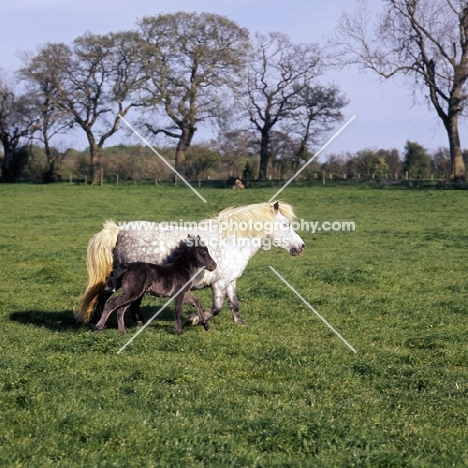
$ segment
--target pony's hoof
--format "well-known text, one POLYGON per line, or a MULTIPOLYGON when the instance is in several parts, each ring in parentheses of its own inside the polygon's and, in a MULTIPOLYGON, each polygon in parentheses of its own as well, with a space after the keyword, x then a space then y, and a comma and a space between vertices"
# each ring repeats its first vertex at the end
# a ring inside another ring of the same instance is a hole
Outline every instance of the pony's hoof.
POLYGON ((199 319, 198 315, 195 314, 188 317, 185 323, 187 325, 192 325, 190 326, 198 325, 199 323, 199 319))
POLYGON ((239 325, 241 326, 245 326, 245 324, 243 320, 240 317, 236 319, 235 318, 234 322, 239 325))

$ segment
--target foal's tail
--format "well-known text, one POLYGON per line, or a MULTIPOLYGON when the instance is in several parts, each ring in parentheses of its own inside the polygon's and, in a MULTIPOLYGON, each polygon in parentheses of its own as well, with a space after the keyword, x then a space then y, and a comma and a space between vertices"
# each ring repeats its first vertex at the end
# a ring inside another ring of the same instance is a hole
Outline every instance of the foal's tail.
POLYGON ((119 232, 119 227, 112 221, 106 221, 103 225, 103 230, 92 237, 89 242, 87 250, 87 260, 88 280, 85 292, 83 294, 80 302, 74 312, 76 319, 85 323, 89 321, 92 315, 101 293, 105 285, 106 277, 111 273, 113 262, 113 250, 117 243, 117 236, 119 232))

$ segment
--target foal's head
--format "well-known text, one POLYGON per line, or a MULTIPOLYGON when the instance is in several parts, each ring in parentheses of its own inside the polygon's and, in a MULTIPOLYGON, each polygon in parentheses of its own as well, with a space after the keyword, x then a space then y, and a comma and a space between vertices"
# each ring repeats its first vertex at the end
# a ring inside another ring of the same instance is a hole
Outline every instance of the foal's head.
POLYGON ((193 237, 189 235, 186 244, 186 248, 185 252, 182 256, 182 258, 186 258, 189 262, 198 267, 204 266, 208 271, 214 271, 218 265, 216 263, 210 255, 207 247, 202 241, 199 236, 193 237))

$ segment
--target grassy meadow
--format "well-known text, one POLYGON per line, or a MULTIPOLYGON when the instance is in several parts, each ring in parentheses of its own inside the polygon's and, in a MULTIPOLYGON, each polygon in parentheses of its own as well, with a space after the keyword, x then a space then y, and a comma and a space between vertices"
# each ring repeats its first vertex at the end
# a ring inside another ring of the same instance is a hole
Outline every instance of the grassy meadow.
MULTIPOLYGON (((202 327, 185 328, 184 335, 175 336, 172 308, 148 327, 120 354, 116 353, 138 329, 130 325, 126 336, 119 335, 114 319, 101 334, 76 324, 72 313, 86 282, 85 254, 89 238, 101 229, 103 220, 198 220, 213 215, 228 206, 266 201, 276 192, 277 187, 241 191, 201 188, 206 204, 187 188, 129 184, 92 186, 62 184, 52 185, 0 185, 0 467, 468 467, 468 244, 467 191, 370 189, 348 186, 287 187, 279 198, 294 205, 298 217, 310 221, 355 221, 356 232, 300 232, 307 246, 303 256, 293 258, 284 250, 259 251, 236 284, 245 328, 233 323, 227 303, 207 334, 202 327), (271 264, 358 351, 354 355, 268 268, 271 264)), ((166 300, 146 297, 142 310, 148 319, 166 300)), ((211 304, 211 291, 196 292, 206 308, 211 304)))

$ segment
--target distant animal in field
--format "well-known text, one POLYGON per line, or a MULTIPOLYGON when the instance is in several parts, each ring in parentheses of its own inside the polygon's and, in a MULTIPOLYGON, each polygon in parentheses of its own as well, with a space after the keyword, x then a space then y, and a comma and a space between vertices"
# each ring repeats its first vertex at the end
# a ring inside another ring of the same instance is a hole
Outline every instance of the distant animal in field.
POLYGON ((171 297, 177 294, 174 300, 175 306, 175 333, 182 334, 183 303, 191 303, 197 310, 199 321, 204 327, 206 331, 210 329, 204 315, 200 300, 189 292, 197 273, 205 268, 209 271, 214 271, 217 265, 210 255, 207 248, 202 242, 198 236, 194 237, 189 236, 188 242, 182 241, 180 247, 173 253, 177 260, 163 265, 143 262, 119 263, 115 266, 107 280, 104 289, 105 293, 112 294, 121 288, 122 292, 117 296, 112 297, 107 301, 101 318, 95 327, 96 331, 101 331, 111 313, 117 309, 118 330, 121 334, 125 334, 124 315, 126 310, 133 302, 138 301, 146 294, 165 297, 171 297))
MULTIPOLYGON (((199 221, 195 226, 174 228, 169 229, 161 223, 138 221, 128 223, 119 226, 111 221, 106 221, 102 230, 90 239, 87 251, 88 282, 79 304, 75 310, 75 318, 85 323, 98 321, 110 293, 104 290, 105 281, 113 266, 121 262, 148 262, 160 264, 167 263, 170 256, 181 240, 186 238, 189 233, 198 234, 208 245, 210 254, 219 266, 212 272, 204 270, 193 283, 192 289, 202 289, 211 286, 213 299, 212 307, 204 312, 205 318, 209 320, 220 312, 226 297, 235 323, 244 324, 239 312, 239 303, 236 291, 236 281, 241 276, 249 261, 262 246, 264 241, 270 241, 271 245, 283 248, 293 256, 301 254, 305 247, 304 241, 292 228, 291 224, 295 216, 292 206, 284 202, 266 203, 227 208, 211 219, 199 221)), ((137 299, 131 307, 132 316, 139 317, 139 302, 137 299)), ((196 313, 188 319, 194 325, 200 321, 196 313)))
POLYGON ((240 179, 236 178, 235 182, 232 188, 235 189, 240 190, 245 189, 245 186, 240 179))

